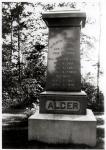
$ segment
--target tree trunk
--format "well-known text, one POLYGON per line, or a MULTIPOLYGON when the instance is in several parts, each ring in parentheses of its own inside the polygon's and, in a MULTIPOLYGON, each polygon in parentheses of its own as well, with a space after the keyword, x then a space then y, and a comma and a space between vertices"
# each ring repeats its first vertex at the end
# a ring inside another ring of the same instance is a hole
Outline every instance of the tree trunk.
POLYGON ((19 72, 19 83, 21 83, 21 71, 20 58, 20 30, 19 25, 20 23, 19 18, 19 14, 17 19, 18 23, 18 60, 19 72))

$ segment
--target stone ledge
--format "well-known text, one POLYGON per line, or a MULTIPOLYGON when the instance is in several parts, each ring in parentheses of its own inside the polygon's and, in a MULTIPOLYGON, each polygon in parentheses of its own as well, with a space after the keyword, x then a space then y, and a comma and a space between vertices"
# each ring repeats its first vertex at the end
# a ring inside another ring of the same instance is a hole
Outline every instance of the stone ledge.
POLYGON ((79 11, 81 10, 54 10, 56 11, 51 11, 43 12, 42 17, 45 18, 86 18, 86 13, 84 12, 79 11))
POLYGON ((61 10, 57 10, 55 11, 51 11, 43 12, 42 17, 45 22, 46 22, 47 26, 51 26, 60 25, 60 26, 62 25, 58 23, 60 22, 57 22, 57 24, 52 23, 54 22, 59 20, 56 19, 59 19, 60 21, 65 19, 64 25, 65 27, 65 25, 69 25, 69 24, 72 25, 76 26, 77 23, 77 26, 80 25, 81 20, 82 22, 82 27, 86 26, 85 25, 86 17, 86 13, 84 12, 82 12, 78 10, 63 10, 65 11, 61 10), (73 24, 71 23, 72 22, 73 19, 73 24), (51 21, 52 18, 52 22, 51 21), (68 18, 68 22, 67 21, 68 18), (70 23, 70 19, 71 21, 70 23), (65 23, 66 22, 67 22, 66 24, 65 23))
POLYGON ((96 119, 95 116, 94 116, 92 111, 89 109, 87 109, 87 114, 85 115, 74 115, 60 114, 43 114, 39 113, 39 110, 37 110, 35 114, 30 117, 29 119, 37 119, 40 120, 38 119, 43 120, 64 120, 68 121, 66 120, 71 121, 94 121, 95 123, 96 119))
POLYGON ((78 92, 70 92, 56 91, 45 91, 40 94, 42 95, 46 95, 44 94, 49 95, 49 94, 52 95, 52 94, 55 95, 65 95, 66 96, 71 95, 75 95, 86 96, 86 93, 84 91, 78 92))

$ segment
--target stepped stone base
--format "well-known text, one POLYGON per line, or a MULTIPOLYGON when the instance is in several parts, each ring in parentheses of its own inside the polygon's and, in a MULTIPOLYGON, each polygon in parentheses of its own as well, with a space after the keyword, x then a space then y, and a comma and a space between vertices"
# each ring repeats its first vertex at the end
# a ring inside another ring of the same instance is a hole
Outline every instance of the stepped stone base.
POLYGON ((41 114, 38 112, 37 112, 29 118, 28 123, 28 139, 31 140, 36 140, 48 143, 66 143, 81 144, 85 144, 91 146, 95 146, 96 144, 96 120, 91 110, 87 109, 87 114, 85 115, 72 115, 54 114, 41 114))

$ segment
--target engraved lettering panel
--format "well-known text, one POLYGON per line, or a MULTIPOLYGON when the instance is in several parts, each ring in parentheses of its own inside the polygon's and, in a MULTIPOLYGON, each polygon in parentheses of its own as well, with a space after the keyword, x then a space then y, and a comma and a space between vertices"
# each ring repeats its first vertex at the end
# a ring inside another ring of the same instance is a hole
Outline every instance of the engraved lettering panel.
POLYGON ((54 110, 60 111, 64 111, 62 112, 67 111, 69 112, 70 111, 75 111, 75 112, 80 110, 80 103, 77 101, 54 101, 48 100, 45 105, 45 107, 47 111, 56 111, 54 110))
POLYGON ((48 62, 47 79, 47 83, 46 90, 61 91, 80 91, 81 89, 81 85, 80 66, 80 28, 78 27, 68 27, 66 28, 50 28, 49 35, 49 47, 48 62))
MULTIPOLYGON (((86 114, 87 99, 86 95, 78 94, 79 95, 75 94, 76 95, 64 94, 65 95, 61 94, 64 92, 60 92, 60 93, 59 95, 59 91, 57 95, 56 92, 53 92, 54 93, 56 94, 49 94, 49 93, 53 93, 51 92, 50 92, 47 94, 49 95, 45 94, 40 97, 40 113, 56 113, 60 114, 58 113, 63 114, 86 114)), ((65 91, 64 93, 66 93, 65 91)))

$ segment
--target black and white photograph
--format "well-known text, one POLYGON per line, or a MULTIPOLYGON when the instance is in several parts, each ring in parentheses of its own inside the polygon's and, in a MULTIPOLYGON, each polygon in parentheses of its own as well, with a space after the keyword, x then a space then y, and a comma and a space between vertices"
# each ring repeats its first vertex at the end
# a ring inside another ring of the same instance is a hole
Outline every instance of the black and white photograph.
POLYGON ((104 23, 105 19, 105 2, 101 0, 36 0, 30 1, 26 0, 6 1, 1 1, 1 65, 1 110, 1 149, 60 149, 81 150, 86 149, 101 150, 105 150, 105 93, 104 86, 105 88, 104 73, 105 55, 104 40, 106 35, 105 33, 106 27, 104 23))

